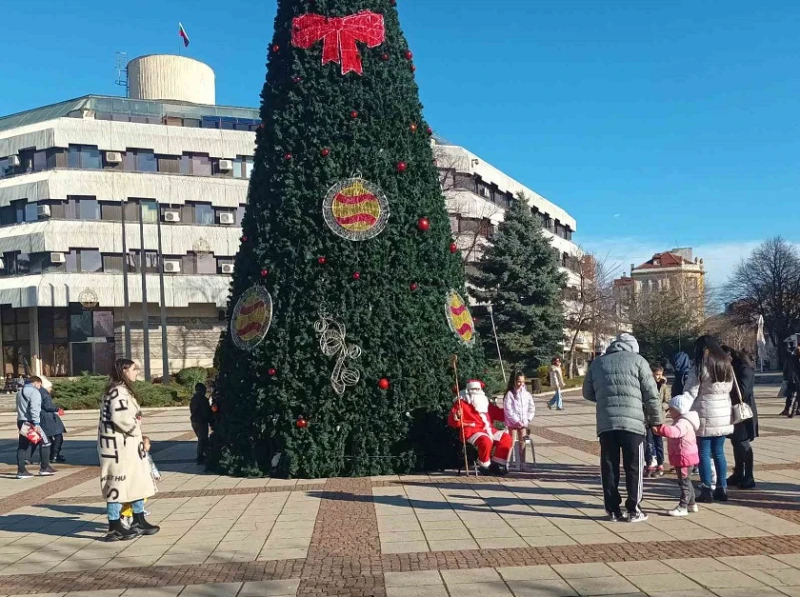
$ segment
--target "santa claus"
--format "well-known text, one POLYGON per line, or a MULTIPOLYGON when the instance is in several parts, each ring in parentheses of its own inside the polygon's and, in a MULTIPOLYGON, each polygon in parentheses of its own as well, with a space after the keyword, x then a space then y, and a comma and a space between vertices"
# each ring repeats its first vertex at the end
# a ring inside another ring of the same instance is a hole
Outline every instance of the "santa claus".
POLYGON ((478 450, 478 466, 483 474, 504 475, 508 472, 507 465, 513 442, 511 435, 506 430, 496 430, 493 424, 495 421, 504 422, 504 411, 490 402, 484 391, 482 381, 470 380, 467 384, 466 389, 459 394, 449 415, 448 424, 455 428, 463 427, 465 439, 478 450))

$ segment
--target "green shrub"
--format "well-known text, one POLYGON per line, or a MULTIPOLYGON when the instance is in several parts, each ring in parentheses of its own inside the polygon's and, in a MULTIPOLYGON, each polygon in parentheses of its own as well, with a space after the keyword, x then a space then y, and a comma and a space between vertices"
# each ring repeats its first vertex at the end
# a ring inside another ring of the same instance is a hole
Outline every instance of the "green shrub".
MULTIPOLYGON (((66 410, 76 410, 99 409, 107 380, 104 376, 82 375, 76 378, 62 379, 53 379, 53 397, 56 404, 66 410)), ((164 385, 138 381, 133 385, 140 405, 142 408, 177 406, 187 405, 190 401, 191 393, 189 389, 177 384, 164 385)))
POLYGON ((537 368, 536 374, 543 386, 549 386, 550 380, 549 375, 550 365, 542 365, 537 368))
POLYGON ((203 367, 189 367, 179 371, 176 376, 178 383, 189 388, 193 391, 196 384, 201 383, 206 383, 208 376, 208 370, 203 367))

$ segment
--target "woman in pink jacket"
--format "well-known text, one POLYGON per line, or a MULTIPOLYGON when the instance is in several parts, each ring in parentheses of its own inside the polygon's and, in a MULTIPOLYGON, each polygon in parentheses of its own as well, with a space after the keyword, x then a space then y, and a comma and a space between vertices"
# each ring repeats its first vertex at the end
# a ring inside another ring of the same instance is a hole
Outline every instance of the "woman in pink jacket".
POLYGON ((671 516, 687 516, 689 512, 698 512, 694 490, 691 480, 691 469, 700 462, 696 438, 696 432, 700 426, 700 421, 698 413, 691 410, 693 402, 689 396, 679 395, 669 401, 669 413, 673 420, 672 425, 663 424, 658 431, 659 435, 667 437, 669 462, 676 470, 680 492, 680 501, 678 506, 667 513, 671 516))
POLYGON ((535 406, 532 394, 526 388, 526 379, 524 374, 515 374, 509 380, 507 391, 504 398, 504 409, 505 421, 510 433, 517 443, 517 461, 519 470, 523 470, 525 458, 525 443, 526 437, 529 433, 528 429, 535 415, 535 406))

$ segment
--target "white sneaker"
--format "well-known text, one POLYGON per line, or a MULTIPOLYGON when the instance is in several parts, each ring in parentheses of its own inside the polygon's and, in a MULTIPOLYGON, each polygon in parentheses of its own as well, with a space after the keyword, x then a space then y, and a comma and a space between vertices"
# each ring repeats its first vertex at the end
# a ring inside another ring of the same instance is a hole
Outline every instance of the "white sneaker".
POLYGON ((696 513, 699 512, 699 507, 695 504, 688 506, 688 511, 692 513, 696 513))
POLYGON ((677 517, 681 517, 688 516, 689 513, 687 509, 679 506, 667 512, 669 516, 677 517))
POLYGON ((636 511, 638 512, 629 513, 627 519, 628 523, 636 523, 645 522, 649 519, 648 515, 641 511, 636 511))

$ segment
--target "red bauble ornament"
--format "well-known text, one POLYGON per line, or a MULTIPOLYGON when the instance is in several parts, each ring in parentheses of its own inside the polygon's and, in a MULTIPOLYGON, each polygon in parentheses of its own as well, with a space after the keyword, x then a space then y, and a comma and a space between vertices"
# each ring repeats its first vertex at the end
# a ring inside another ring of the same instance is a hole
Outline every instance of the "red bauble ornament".
POLYGON ((328 157, 330 154, 330 149, 326 148, 325 148, 321 150, 321 153, 322 157, 328 157))
POLYGON ((269 270, 267 269, 262 269, 260 273, 261 275, 261 277, 267 277, 269 273, 269 270))
POLYGON ((430 223, 428 219, 423 217, 418 220, 418 229, 423 232, 428 231, 430 227, 430 223))
POLYGON ((396 6, 396 0, 390 0, 391 7, 392 6, 396 6))
POLYGON ((406 171, 408 167, 407 163, 403 161, 399 161, 401 162, 398 162, 396 168, 398 172, 402 173, 406 172, 406 171))
POLYGON ((298 418, 296 422, 296 426, 301 429, 307 428, 308 424, 308 423, 306 419, 305 420, 302 416, 298 418))
POLYGON ((410 284, 410 289, 412 292, 418 290, 419 286, 418 287, 418 283, 414 282, 410 284))
POLYGON ((273 377, 276 375, 277 371, 275 368, 269 368, 268 371, 268 375, 272 377, 273 377))
POLYGON ((273 53, 276 53, 280 51, 280 45, 276 44, 274 44, 271 49, 273 53))
POLYGON ((294 83, 298 83, 302 81, 302 78, 299 76, 294 76, 293 75, 292 80, 294 83))
POLYGON ((413 53, 409 50, 405 52, 405 57, 407 60, 411 60, 413 57, 413 53))
POLYGON ((458 250, 457 244, 454 242, 449 245, 449 249, 452 254, 455 254, 458 250))
POLYGON ((326 257, 322 256, 318 257, 318 263, 321 265, 325 265, 327 262, 326 257))
POLYGON ((389 54, 384 53, 381 57, 382 60, 385 61, 389 61, 390 57, 389 54))
POLYGON ((386 391, 390 387, 390 383, 388 379, 386 378, 381 378, 378 383, 378 387, 382 390, 386 391))
POLYGON ((433 133, 433 131, 431 127, 427 127, 426 131, 428 135, 432 135, 433 133))
POLYGON ((412 64, 411 67, 411 71, 414 72, 416 71, 416 66, 412 64))
POLYGON ((211 407, 211 411, 214 413, 216 413, 219 411, 219 407, 215 404, 214 403, 211 407))
POLYGON ((247 242, 248 238, 246 235, 244 235, 240 237, 241 242, 247 242))
POLYGON ((352 276, 354 280, 359 280, 360 278, 360 272, 354 272, 352 276))
POLYGON ((358 111, 354 110, 353 109, 350 113, 350 117, 353 119, 354 119, 358 118, 359 114, 358 111))
POLYGON ((416 132, 418 128, 418 125, 415 123, 411 123, 410 128, 410 129, 412 132, 416 132))
POLYGON ((284 155, 284 159, 288 161, 292 159, 293 157, 291 153, 287 153, 284 155))

